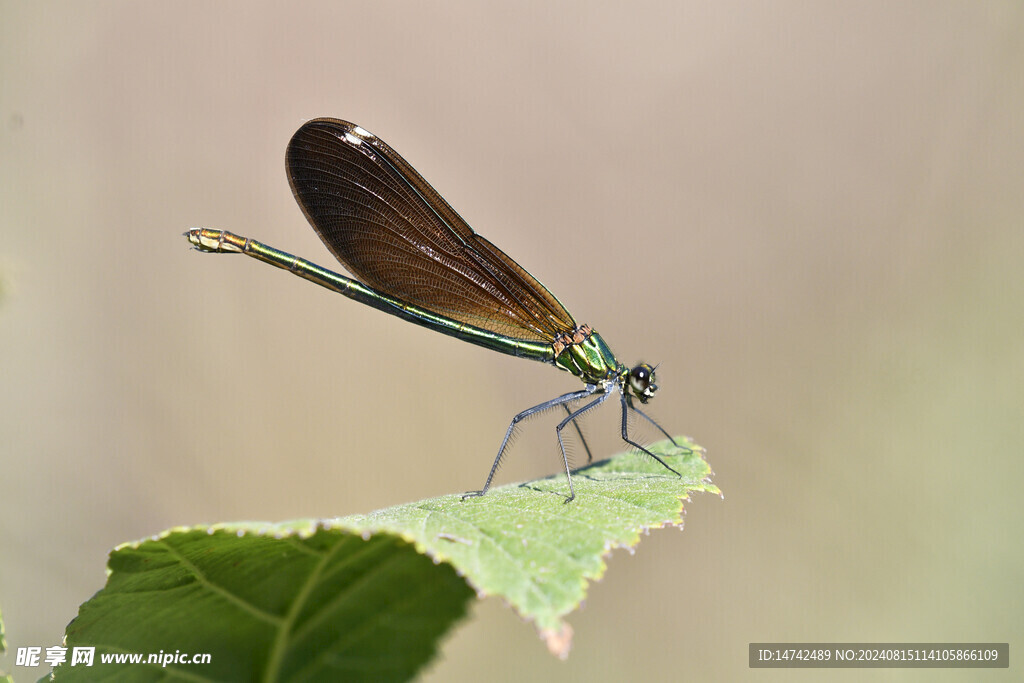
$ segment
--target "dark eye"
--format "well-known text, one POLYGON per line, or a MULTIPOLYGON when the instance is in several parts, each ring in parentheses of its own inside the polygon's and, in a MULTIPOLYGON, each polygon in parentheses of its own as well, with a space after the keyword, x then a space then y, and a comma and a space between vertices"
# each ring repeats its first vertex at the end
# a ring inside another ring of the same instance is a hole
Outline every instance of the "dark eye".
POLYGON ((658 386, 654 382, 654 368, 648 364, 639 364, 630 371, 629 378, 630 387, 635 396, 643 402, 652 397, 658 386))
POLYGON ((646 390, 650 380, 650 373, 645 365, 641 365, 632 369, 630 373, 630 384, 632 389, 638 393, 641 393, 646 390))

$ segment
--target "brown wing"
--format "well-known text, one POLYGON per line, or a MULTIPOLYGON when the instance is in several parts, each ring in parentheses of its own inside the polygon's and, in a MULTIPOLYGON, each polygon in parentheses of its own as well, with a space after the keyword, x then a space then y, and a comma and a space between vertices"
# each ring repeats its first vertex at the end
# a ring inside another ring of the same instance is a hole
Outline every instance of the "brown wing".
POLYGON ((541 283, 492 243, 476 233, 426 181, 390 146, 356 125, 341 120, 322 118, 306 122, 293 136, 286 153, 287 174, 296 200, 325 245, 356 278, 377 290, 443 316, 510 337, 535 341, 552 341, 559 333, 573 331, 577 325, 570 314, 541 283))

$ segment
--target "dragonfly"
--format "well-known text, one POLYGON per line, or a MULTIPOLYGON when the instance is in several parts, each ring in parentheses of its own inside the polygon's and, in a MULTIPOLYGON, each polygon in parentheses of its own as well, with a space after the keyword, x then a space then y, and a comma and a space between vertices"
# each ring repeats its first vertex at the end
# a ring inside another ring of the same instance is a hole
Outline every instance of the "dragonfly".
POLYGON ((413 323, 501 353, 550 364, 579 378, 585 386, 524 410, 512 419, 482 489, 464 494, 463 499, 486 495, 522 420, 560 406, 566 413, 555 429, 569 487, 566 503, 576 498, 562 431, 572 423, 593 460, 577 420, 617 394, 621 405, 621 437, 625 443, 651 457, 676 476, 682 476, 661 457, 630 437, 628 416, 632 411, 654 426, 683 452, 690 452, 635 404, 646 404, 657 392, 654 366, 643 362, 631 367, 619 361, 603 338, 587 324, 579 324, 547 288, 498 247, 476 232, 412 166, 385 142, 354 123, 332 118, 317 118, 303 124, 290 140, 286 152, 286 170, 291 189, 306 218, 330 252, 356 278, 350 278, 247 237, 221 230, 194 228, 183 233, 196 250, 217 253, 240 253, 285 270, 353 300, 413 323))

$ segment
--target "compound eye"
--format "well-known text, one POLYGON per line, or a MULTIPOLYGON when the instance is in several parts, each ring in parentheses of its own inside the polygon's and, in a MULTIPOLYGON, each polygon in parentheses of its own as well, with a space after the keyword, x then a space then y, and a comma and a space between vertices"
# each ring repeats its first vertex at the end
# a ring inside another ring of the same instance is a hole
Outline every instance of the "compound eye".
POLYGON ((639 364, 630 371, 629 379, 630 387, 635 396, 641 400, 641 402, 645 402, 652 397, 657 389, 657 386, 654 381, 654 368, 648 364, 639 364))

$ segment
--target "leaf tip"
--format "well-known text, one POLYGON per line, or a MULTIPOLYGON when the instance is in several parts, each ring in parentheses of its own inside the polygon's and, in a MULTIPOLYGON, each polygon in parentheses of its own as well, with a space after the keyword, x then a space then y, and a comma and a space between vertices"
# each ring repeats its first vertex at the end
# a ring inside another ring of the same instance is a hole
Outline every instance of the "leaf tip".
POLYGON ((558 657, 563 660, 567 659, 572 644, 573 628, 567 623, 562 623, 558 629, 542 629, 540 633, 541 637, 545 642, 550 653, 558 657))

